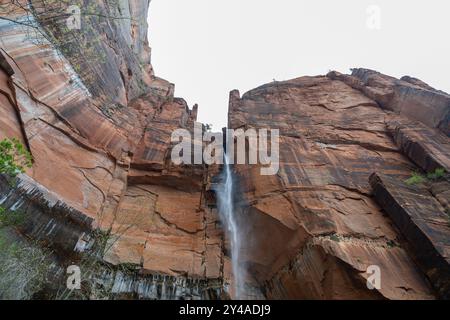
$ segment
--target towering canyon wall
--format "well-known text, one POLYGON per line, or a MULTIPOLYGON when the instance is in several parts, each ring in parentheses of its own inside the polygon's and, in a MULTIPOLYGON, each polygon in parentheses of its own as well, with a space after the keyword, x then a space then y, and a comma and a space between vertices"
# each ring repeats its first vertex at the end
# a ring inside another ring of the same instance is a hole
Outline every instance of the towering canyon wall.
MULTIPOLYGON (((35 0, 32 12, 22 0, 19 6, 9 7, 10 1, 2 0, 0 28, 0 138, 16 137, 28 147, 33 157, 33 166, 12 186, 5 177, 0 177, 0 204, 11 211, 24 212, 26 223, 13 230, 16 238, 37 240, 40 246, 51 248, 54 277, 64 285, 67 266, 80 263, 83 275, 86 256, 95 260, 94 281, 102 290, 88 292, 90 298, 103 298, 101 291, 108 291, 118 298, 226 298, 231 275, 229 242, 221 227, 214 197, 214 185, 219 183, 220 166, 192 165, 175 166, 171 161, 171 134, 177 127, 192 130, 197 114, 196 105, 191 111, 183 99, 174 97, 174 85, 154 75, 150 59, 146 20, 149 2, 144 0, 91 1, 81 20, 81 29, 66 30, 66 14, 55 21, 52 14, 68 2, 35 0), (101 255, 93 249, 102 245, 101 255)), ((229 128, 280 128, 280 172, 274 176, 261 176, 258 166, 235 166, 236 200, 242 232, 246 235, 241 256, 247 268, 247 279, 267 298, 341 299, 346 298, 429 299, 448 296, 449 227, 447 219, 450 189, 446 178, 421 186, 405 186, 404 181, 416 170, 431 172, 439 168, 450 171, 449 115, 450 97, 409 76, 399 80, 369 70, 357 69, 350 76, 337 73, 268 84, 240 96, 236 90, 230 95, 229 128), (366 285, 368 265, 378 265, 382 272, 382 289, 369 290, 366 285)), ((34 295, 54 298, 52 286, 34 295)))
POLYGON ((1 179, 2 206, 26 213, 27 223, 19 229, 23 235, 44 241, 56 254, 61 267, 56 271, 65 277, 65 268, 98 243, 97 229, 107 237, 107 249, 101 260, 111 271, 108 280, 117 294, 129 294, 144 298, 197 298, 220 297, 222 290, 223 267, 222 236, 216 212, 203 205, 204 176, 208 169, 202 165, 177 167, 170 162, 171 132, 178 128, 193 128, 197 109, 190 110, 184 100, 174 97, 174 85, 153 75, 147 38, 147 16, 149 1, 89 1, 89 7, 81 17, 81 29, 66 30, 67 15, 54 19, 54 12, 65 13, 67 2, 32 1, 34 10, 26 10, 26 0, 14 5, 2 0, 2 16, 9 18, 0 20, 1 45, 0 54, 0 139, 16 137, 28 146, 33 158, 33 166, 12 190, 6 180, 1 179), (121 265, 132 271, 128 277, 121 272, 121 265))
POLYGON ((370 70, 354 69, 352 76, 332 72, 326 76, 304 77, 288 81, 270 83, 248 92, 241 97, 237 90, 230 93, 229 126, 233 128, 280 129, 280 170, 276 176, 260 176, 260 168, 253 166, 235 165, 235 174, 242 188, 236 197, 236 206, 241 208, 239 225, 245 238, 241 255, 243 264, 247 264, 249 281, 259 283, 267 298, 330 299, 384 298, 391 299, 430 299, 438 295, 449 298, 449 267, 450 229, 448 214, 448 196, 450 191, 449 180, 432 183, 426 187, 407 186, 405 182, 414 171, 432 172, 439 168, 450 169, 450 152, 449 127, 450 95, 438 91, 415 79, 407 77, 398 80, 370 70), (367 272, 369 266, 378 266, 381 272, 381 289, 368 290, 366 283, 371 273, 367 272))

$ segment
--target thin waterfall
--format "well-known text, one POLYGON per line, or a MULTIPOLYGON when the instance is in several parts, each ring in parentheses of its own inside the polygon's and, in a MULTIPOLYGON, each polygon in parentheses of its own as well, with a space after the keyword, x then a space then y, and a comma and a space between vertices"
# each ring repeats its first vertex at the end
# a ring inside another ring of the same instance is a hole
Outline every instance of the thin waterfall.
POLYGON ((224 167, 222 175, 223 179, 223 186, 217 191, 219 211, 221 218, 225 225, 230 240, 231 252, 232 269, 234 280, 234 290, 236 299, 242 299, 243 283, 243 270, 239 264, 239 260, 241 241, 239 230, 236 217, 236 213, 234 209, 233 196, 234 189, 233 182, 233 177, 229 159, 226 154, 224 157, 224 167))

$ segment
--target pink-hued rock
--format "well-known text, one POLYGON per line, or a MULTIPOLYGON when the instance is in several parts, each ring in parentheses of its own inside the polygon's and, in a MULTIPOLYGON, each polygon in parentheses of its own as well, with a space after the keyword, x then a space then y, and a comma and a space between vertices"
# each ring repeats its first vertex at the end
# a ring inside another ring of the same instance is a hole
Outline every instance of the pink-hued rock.
MULTIPOLYGON (((149 0, 119 0, 117 8, 102 0, 89 1, 92 8, 102 13, 102 17, 84 16, 82 30, 65 33, 64 23, 52 25, 50 11, 38 7, 34 18, 18 7, 7 13, 8 19, 36 19, 52 37, 45 37, 33 27, 0 19, 0 139, 16 137, 26 145, 33 157, 33 165, 13 187, 0 175, 0 205, 25 212, 28 220, 18 231, 29 239, 36 239, 54 250, 59 269, 57 274, 64 275, 66 266, 80 260, 98 238, 108 236, 100 263, 104 269, 99 280, 111 283, 113 293, 126 298, 171 299, 227 298, 234 295, 230 248, 230 237, 225 234, 217 212, 214 186, 218 183, 221 166, 191 165, 176 166, 171 160, 171 133, 178 128, 192 130, 197 117, 197 105, 191 110, 183 99, 174 97, 174 85, 154 75, 147 40, 147 15, 149 0), (116 20, 117 14, 134 17, 116 20), (131 276, 124 270, 134 270, 131 276)), ((254 290, 247 297, 278 299, 432 299, 437 296, 428 281, 441 283, 442 273, 435 277, 416 260, 423 247, 410 246, 411 234, 395 224, 399 211, 391 213, 373 190, 378 184, 368 182, 374 172, 395 182, 388 189, 395 199, 409 199, 405 193, 395 194, 396 187, 416 170, 432 171, 442 167, 449 171, 449 95, 432 88, 418 79, 405 77, 400 80, 366 69, 354 69, 352 76, 331 72, 327 76, 307 77, 267 84, 240 96, 238 90, 230 93, 229 128, 280 129, 280 171, 274 176, 261 176, 259 166, 238 165, 234 167, 238 223, 245 238, 240 262, 247 266, 246 280, 254 290), (367 267, 380 266, 382 285, 380 289, 369 291, 367 267)), ((449 192, 446 180, 431 185, 427 195, 441 210, 449 210, 449 192)), ((413 199, 419 214, 431 208, 418 196, 413 199)), ((440 296, 445 296, 446 286, 437 285, 440 296)))
MULTIPOLYGON (((65 250, 79 250, 91 240, 86 235, 96 228, 113 234, 103 260, 115 266, 126 264, 136 265, 141 275, 161 275, 209 281, 222 279, 222 231, 219 225, 217 211, 202 205, 204 176, 207 169, 202 166, 176 167, 170 161, 171 133, 180 127, 192 129, 198 110, 190 110, 185 101, 174 97, 174 85, 154 76, 150 61, 150 49, 147 42, 147 21, 148 1, 120 1, 121 12, 136 20, 105 18, 107 22, 83 16, 85 27, 97 29, 98 41, 80 41, 76 48, 62 56, 55 45, 37 33, 34 40, 26 37, 33 29, 0 19, 1 44, 0 59, 0 138, 17 137, 27 145, 33 157, 33 167, 27 173, 31 180, 16 189, 19 207, 39 218, 32 223, 37 226, 56 225, 48 234, 29 229, 36 237, 44 239, 65 250), (61 211, 46 209, 50 193, 62 207, 90 219, 83 226, 65 224, 64 219, 55 220, 54 215, 61 211), (103 52, 106 58, 104 62, 97 61, 91 52, 103 52), (76 68, 78 56, 84 56, 86 63, 76 68), (65 232, 69 235, 66 239, 61 235, 65 232)), ((7 16, 14 20, 27 14, 19 7, 7 16)), ((37 10, 37 21, 44 21, 48 16, 48 11, 37 10)), ((103 0, 91 4, 108 11, 103 0)), ((63 251, 61 260, 70 259, 70 255, 63 251)), ((197 293, 203 297, 206 291, 197 293)), ((65 46, 65 38, 60 39, 65 46)))
MULTIPOLYGON (((450 292, 450 232, 449 217, 446 212, 445 203, 440 203, 438 185, 428 187, 415 185, 407 186, 404 181, 378 174, 373 174, 370 179, 376 200, 389 215, 410 244, 414 250, 416 260, 439 294, 441 298, 448 299, 450 292)), ((440 191, 450 192, 450 183, 442 180, 439 187, 440 191)))
MULTIPOLYGON (((240 208, 239 222, 246 237, 242 252, 242 264, 247 265, 249 272, 263 289, 268 298, 331 299, 380 299, 433 299, 433 293, 424 274, 415 266, 414 257, 402 235, 373 198, 369 178, 374 171, 405 181, 416 167, 402 152, 393 140, 387 122, 399 116, 383 110, 372 96, 340 79, 345 76, 317 76, 271 83, 249 91, 240 98, 238 92, 233 91, 230 98, 229 123, 230 128, 263 128, 280 130, 280 170, 276 176, 262 176, 258 168, 237 164, 234 169, 241 190, 238 194, 236 206, 240 208), (382 276, 382 289, 370 290, 365 286, 368 277, 367 268, 372 265, 380 266, 382 276)), ((443 150, 447 150, 449 145, 438 145, 443 150)), ((355 81, 355 77, 346 76, 355 81)))
POLYGON ((380 73, 372 70, 364 69, 353 69, 352 75, 343 75, 337 72, 330 72, 328 78, 341 80, 355 89, 359 90, 379 104, 384 109, 393 111, 419 121, 432 128, 439 128, 445 135, 450 136, 450 95, 442 91, 437 90, 431 87, 422 81, 408 76, 402 77, 400 80, 380 73))

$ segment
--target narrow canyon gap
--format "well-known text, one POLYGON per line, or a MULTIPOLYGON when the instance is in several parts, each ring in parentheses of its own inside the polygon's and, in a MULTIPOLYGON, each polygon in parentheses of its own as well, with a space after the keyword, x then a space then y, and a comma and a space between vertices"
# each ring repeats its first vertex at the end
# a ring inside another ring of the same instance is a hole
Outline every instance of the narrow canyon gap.
POLYGON ((7 13, 9 20, 0 19, 0 137, 18 138, 33 155, 33 166, 12 186, 4 176, 0 176, 0 204, 10 211, 22 211, 26 218, 23 224, 7 231, 8 240, 19 243, 33 241, 52 250, 50 260, 52 280, 34 290, 26 288, 20 298, 57 297, 63 287, 64 298, 86 298, 86 292, 65 292, 67 266, 77 264, 89 275, 85 280, 88 298, 191 299, 226 299, 235 294, 230 289, 236 279, 236 264, 246 266, 243 274, 237 274, 240 284, 255 288, 254 298, 281 299, 429 299, 449 297, 449 259, 450 231, 448 221, 450 190, 448 174, 450 170, 450 96, 409 75, 398 79, 370 70, 358 68, 348 75, 336 72, 265 84, 242 95, 236 89, 230 93, 228 128, 280 129, 280 169, 277 175, 262 176, 259 165, 174 165, 171 160, 171 133, 177 129, 193 130, 199 107, 189 107, 184 99, 174 96, 174 85, 154 74, 147 38, 148 1, 124 0, 113 6, 102 0, 93 0, 92 5, 102 16, 84 16, 81 30, 66 30, 51 17, 52 11, 36 9, 33 19, 51 36, 45 37, 32 26, 20 25, 11 21, 28 18, 25 8, 17 7, 7 13), (433 173, 442 168, 445 174, 422 185, 409 185, 404 182, 415 172, 433 173), (382 287, 371 291, 367 286, 368 266, 378 265, 382 273, 382 287), (239 227, 242 238, 230 239, 217 207, 239 227), (216 190, 226 190, 226 204, 218 205, 216 190), (126 14, 135 20, 114 18, 126 14))

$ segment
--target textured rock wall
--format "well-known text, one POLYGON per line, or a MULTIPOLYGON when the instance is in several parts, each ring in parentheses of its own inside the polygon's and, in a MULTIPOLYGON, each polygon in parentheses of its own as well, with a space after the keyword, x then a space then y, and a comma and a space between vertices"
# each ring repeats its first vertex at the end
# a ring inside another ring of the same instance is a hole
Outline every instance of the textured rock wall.
POLYGON ((414 249, 418 263, 432 283, 441 297, 449 300, 450 286, 450 261, 449 250, 450 246, 449 227, 449 218, 441 199, 449 199, 450 185, 446 180, 431 185, 430 190, 422 186, 407 186, 403 182, 374 173, 370 180, 374 190, 375 198, 391 217, 414 249))
MULTIPOLYGON (((222 235, 216 210, 203 207, 203 181, 207 168, 202 166, 176 167, 170 163, 171 133, 178 128, 192 128, 197 109, 190 110, 185 101, 174 97, 174 85, 153 75, 147 38, 147 21, 148 1, 119 1, 116 8, 110 2, 99 0, 90 2, 90 7, 100 16, 82 15, 82 29, 60 34, 66 24, 60 22, 48 23, 51 10, 37 10, 34 17, 20 7, 8 12, 8 19, 19 21, 39 21, 47 32, 53 32, 55 43, 31 26, 23 25, 6 20, 0 20, 1 45, 0 54, 0 138, 17 137, 27 145, 33 157, 33 165, 14 190, 3 180, 2 193, 6 207, 25 212, 30 219, 21 232, 47 242, 60 251, 60 260, 63 266, 71 263, 72 252, 85 250, 93 240, 90 234, 96 228, 112 233, 113 237, 103 261, 114 266, 133 265, 142 277, 157 276, 169 276, 185 286, 201 281, 203 285, 184 289, 178 292, 195 291, 191 298, 210 297, 208 284, 220 295, 223 270, 222 235), (133 19, 117 19, 118 15, 133 19), (79 219, 71 223, 73 214, 79 219)), ((135 281, 124 292, 139 288, 139 280, 135 281)), ((184 295, 180 293, 159 297, 174 298, 184 295)), ((38 9, 41 1, 33 1, 38 9)))
MULTIPOLYGON (((24 211, 28 219, 19 231, 24 236, 39 240, 55 250, 58 274, 64 276, 66 267, 95 245, 97 229, 110 235, 101 263, 107 267, 97 279, 117 297, 158 299, 165 298, 225 298, 223 284, 231 281, 229 241, 224 237, 218 217, 213 190, 221 168, 217 166, 174 166, 170 160, 170 134, 177 128, 191 129, 197 115, 197 106, 190 110, 185 101, 174 97, 174 86, 153 74, 147 40, 146 14, 149 2, 144 0, 90 1, 89 9, 102 14, 82 16, 82 30, 65 31, 63 22, 52 24, 48 11, 41 10, 38 0, 34 17, 20 7, 8 12, 8 20, 0 19, 0 137, 17 137, 28 147, 34 158, 33 166, 14 188, 4 178, 0 179, 0 203, 8 209, 24 211), (41 24, 51 37, 46 37, 31 26, 10 22, 31 20, 41 24)), ((410 245, 417 233, 406 232, 395 217, 406 217, 407 194, 399 192, 391 200, 401 205, 393 211, 374 193, 368 179, 374 172, 399 185, 415 170, 429 172, 442 167, 449 171, 449 96, 413 78, 395 79, 370 70, 355 69, 351 76, 333 72, 327 76, 307 77, 264 85, 241 96, 235 90, 230 95, 229 128, 280 128, 280 172, 275 176, 261 176, 258 167, 234 166, 237 181, 236 196, 240 224, 246 236, 242 254, 250 286, 260 288, 266 298, 353 299, 429 299, 445 295, 446 263, 448 259, 448 227, 439 220, 440 240, 428 244, 439 252, 436 264, 424 265, 419 256, 425 247, 410 245), (366 283, 368 265, 379 265, 382 271, 382 288, 368 291, 366 283)), ((448 210, 448 187, 443 181, 426 190, 439 210, 448 210)), ((427 213, 426 203, 415 197, 416 215, 427 213)))
MULTIPOLYGON (((268 298, 348 299, 367 298, 408 299, 430 299, 435 295, 426 275, 416 265, 415 260, 420 251, 411 250, 402 233, 373 197, 368 177, 375 172, 394 178, 402 184, 417 168, 413 163, 427 163, 425 169, 430 171, 440 167, 448 169, 449 138, 435 129, 448 133, 448 96, 410 78, 399 80, 368 70, 356 69, 351 76, 332 72, 328 76, 304 77, 288 81, 270 83, 248 92, 241 97, 236 90, 230 94, 229 128, 265 128, 280 129, 280 172, 274 176, 261 176, 257 167, 235 165, 235 173, 242 189, 237 195, 237 204, 241 209, 239 216, 245 239, 242 262, 248 266, 248 281, 259 283, 268 298), (380 266, 382 274, 382 284, 380 290, 367 290, 367 268, 372 265, 380 266), (417 144, 407 142, 406 136, 416 139, 417 144)), ((442 237, 448 242, 450 231, 448 225, 442 223, 442 237)), ((428 210, 425 202, 418 200, 415 204, 419 213, 428 210)))
POLYGON ((352 75, 342 75, 336 72, 330 72, 329 78, 341 80, 352 87, 361 91, 367 96, 375 101, 384 109, 393 111, 419 121, 432 128, 438 128, 448 136, 450 135, 450 95, 444 92, 435 89, 418 79, 407 76, 397 79, 372 70, 364 69, 353 69, 352 75))

